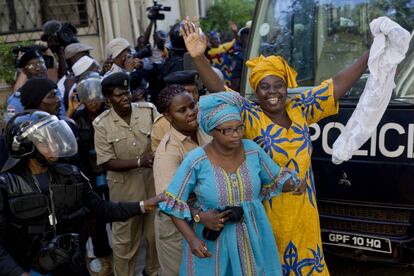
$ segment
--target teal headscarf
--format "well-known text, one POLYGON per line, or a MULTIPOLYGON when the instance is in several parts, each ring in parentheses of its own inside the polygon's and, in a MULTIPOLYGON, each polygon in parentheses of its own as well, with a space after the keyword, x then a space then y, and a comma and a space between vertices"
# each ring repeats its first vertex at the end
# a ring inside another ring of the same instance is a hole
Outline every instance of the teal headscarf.
POLYGON ((240 96, 235 92, 220 92, 201 97, 199 103, 200 117, 200 125, 204 132, 208 133, 218 126, 226 122, 236 120, 241 121, 241 114, 240 104, 238 101, 240 96))

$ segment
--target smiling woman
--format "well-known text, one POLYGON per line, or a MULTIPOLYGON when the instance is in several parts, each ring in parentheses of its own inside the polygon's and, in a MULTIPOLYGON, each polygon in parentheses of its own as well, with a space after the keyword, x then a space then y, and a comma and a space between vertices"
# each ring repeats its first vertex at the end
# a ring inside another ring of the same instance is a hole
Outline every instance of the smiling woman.
MULTIPOLYGON (((311 162, 312 145, 308 126, 326 117, 337 113, 338 109, 337 101, 359 78, 366 69, 368 57, 367 52, 352 65, 337 74, 331 79, 326 80, 316 87, 289 99, 287 95, 287 89, 296 87, 296 72, 281 56, 257 57, 250 60, 245 64, 250 67, 249 82, 258 99, 257 103, 248 100, 235 93, 227 93, 240 108, 242 121, 246 128, 244 137, 256 141, 278 165, 285 166, 295 170, 301 178, 305 180, 307 193, 302 197, 295 197, 290 194, 286 194, 264 201, 266 212, 271 223, 274 236, 277 244, 284 275, 297 274, 312 274, 329 275, 323 255, 315 188, 311 162)), ((210 92, 224 91, 226 89, 208 65, 203 55, 206 45, 205 39, 199 37, 198 28, 198 22, 193 26, 187 22, 182 30, 188 52, 192 57, 202 80, 210 92)))

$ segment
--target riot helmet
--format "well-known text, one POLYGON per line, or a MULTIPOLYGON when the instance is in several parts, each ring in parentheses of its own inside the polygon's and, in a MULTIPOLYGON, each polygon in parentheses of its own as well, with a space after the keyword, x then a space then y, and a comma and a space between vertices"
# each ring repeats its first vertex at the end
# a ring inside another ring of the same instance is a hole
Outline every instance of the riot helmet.
POLYGON ((4 171, 13 167, 22 158, 35 156, 35 153, 40 153, 46 160, 72 156, 77 153, 78 147, 76 139, 68 124, 63 120, 58 119, 55 115, 51 115, 47 112, 36 110, 27 110, 17 114, 7 123, 5 131, 5 138, 8 152, 11 158, 18 161, 13 162, 9 160, 3 168, 4 171))
POLYGON ((79 101, 83 103, 94 102, 104 102, 105 99, 102 93, 101 81, 102 79, 97 73, 97 76, 90 74, 87 77, 79 82, 76 87, 76 91, 78 95, 79 99, 79 101))

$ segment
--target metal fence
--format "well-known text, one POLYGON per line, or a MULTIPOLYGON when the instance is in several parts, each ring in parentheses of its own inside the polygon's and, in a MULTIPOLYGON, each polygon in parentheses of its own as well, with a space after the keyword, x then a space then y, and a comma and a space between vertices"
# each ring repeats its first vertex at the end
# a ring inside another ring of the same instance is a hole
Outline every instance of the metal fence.
POLYGON ((61 21, 68 21, 75 25, 78 29, 78 35, 90 35, 99 33, 97 18, 97 5, 96 0, 0 0, 0 40, 8 42, 18 41, 39 39, 43 23, 53 19, 61 21))

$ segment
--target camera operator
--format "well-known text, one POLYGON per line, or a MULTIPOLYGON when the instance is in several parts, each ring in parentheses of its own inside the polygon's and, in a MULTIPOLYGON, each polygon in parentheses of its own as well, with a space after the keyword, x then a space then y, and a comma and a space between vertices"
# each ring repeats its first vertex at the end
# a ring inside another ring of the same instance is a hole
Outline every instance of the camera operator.
MULTIPOLYGON (((47 77, 47 65, 43 56, 37 51, 35 46, 31 46, 29 47, 21 47, 16 49, 20 54, 23 53, 18 59, 17 64, 18 70, 21 70, 20 76, 25 76, 21 79, 20 77, 19 86, 13 94, 11 94, 7 100, 6 122, 13 116, 18 113, 24 110, 23 106, 21 102, 21 94, 19 90, 27 81, 33 78, 43 77, 47 77)), ((60 115, 64 116, 65 110, 63 106, 58 110, 60 115)), ((60 97, 62 95, 58 94, 60 97)))
POLYGON ((58 158, 69 156, 77 152, 77 144, 74 136, 66 123, 54 116, 42 111, 25 111, 13 117, 6 126, 6 140, 9 153, 12 158, 0 176, 0 275, 28 275, 38 273, 63 276, 68 275, 89 275, 85 263, 85 246, 89 231, 88 226, 88 220, 91 216, 101 218, 107 221, 124 221, 134 216, 142 214, 151 209, 160 201, 160 197, 154 197, 145 201, 135 202, 121 202, 117 203, 103 201, 92 191, 88 181, 76 166, 57 162, 58 158))
POLYGON ((111 68, 105 73, 104 78, 111 74, 119 72, 129 73, 138 68, 142 68, 143 64, 142 60, 136 56, 134 51, 132 50, 131 46, 127 40, 123 38, 115 38, 109 42, 106 46, 106 62, 110 61, 112 64, 111 68))
POLYGON ((76 36, 77 30, 71 23, 67 22, 60 22, 56 20, 51 20, 46 22, 43 26, 43 30, 44 32, 41 37, 41 41, 47 42, 48 48, 51 50, 58 62, 58 66, 57 71, 55 67, 55 79, 56 81, 61 78, 65 75, 67 70, 64 53, 64 48, 70 44, 80 42, 76 36))

